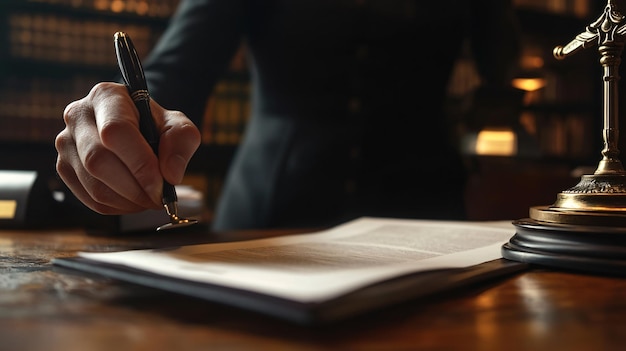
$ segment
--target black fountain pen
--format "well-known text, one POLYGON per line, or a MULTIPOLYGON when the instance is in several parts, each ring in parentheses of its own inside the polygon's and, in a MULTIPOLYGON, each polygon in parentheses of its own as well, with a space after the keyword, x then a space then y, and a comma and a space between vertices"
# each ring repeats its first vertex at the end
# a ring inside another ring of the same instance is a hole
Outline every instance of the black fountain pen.
MULTIPOLYGON (((139 112, 139 126, 142 134, 151 147, 154 153, 158 156, 159 134, 150 109, 150 97, 142 66, 131 39, 125 32, 116 32, 114 38, 117 60, 121 73, 130 95, 139 112)), ((169 229, 194 224, 198 222, 196 220, 186 219, 178 217, 177 193, 174 186, 165 180, 163 180, 163 188, 162 203, 170 219, 170 223, 165 224, 157 228, 157 230, 169 229)))

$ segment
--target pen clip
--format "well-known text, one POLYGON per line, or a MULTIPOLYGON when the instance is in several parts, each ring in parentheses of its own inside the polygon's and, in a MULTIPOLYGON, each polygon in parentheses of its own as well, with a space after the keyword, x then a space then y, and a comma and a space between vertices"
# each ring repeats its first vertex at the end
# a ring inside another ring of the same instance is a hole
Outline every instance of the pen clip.
POLYGON ((136 97, 132 95, 137 92, 145 92, 145 96, 141 96, 141 98, 148 98, 146 81, 140 61, 134 46, 130 37, 123 32, 116 32, 114 36, 116 55, 122 76, 130 91, 133 101, 136 97))

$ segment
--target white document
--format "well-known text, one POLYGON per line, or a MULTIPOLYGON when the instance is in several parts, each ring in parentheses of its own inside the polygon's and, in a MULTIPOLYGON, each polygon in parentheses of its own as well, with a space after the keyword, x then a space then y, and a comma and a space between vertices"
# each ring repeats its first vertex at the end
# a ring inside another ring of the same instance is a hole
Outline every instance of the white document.
POLYGON ((322 302, 376 282, 410 273, 435 269, 468 267, 496 259, 501 258, 501 246, 508 241, 515 231, 510 221, 479 222, 415 220, 371 218, 364 217, 324 231, 311 233, 237 242, 193 245, 166 249, 153 249, 103 253, 81 252, 80 256, 93 260, 127 266, 153 273, 193 281, 211 283, 280 297, 301 302, 322 302))

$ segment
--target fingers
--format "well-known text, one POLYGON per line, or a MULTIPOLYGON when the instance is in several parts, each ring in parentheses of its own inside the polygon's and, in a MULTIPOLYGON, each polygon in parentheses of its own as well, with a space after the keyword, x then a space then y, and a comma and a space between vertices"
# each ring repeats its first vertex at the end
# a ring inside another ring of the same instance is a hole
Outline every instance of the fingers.
POLYGON ((57 137, 55 143, 58 153, 57 172, 73 193, 84 203, 94 211, 105 214, 117 214, 135 212, 143 209, 160 207, 160 199, 162 179, 158 167, 158 162, 152 151, 139 134, 137 126, 137 113, 123 85, 111 83, 102 83, 93 88, 87 97, 69 104, 64 113, 66 127, 57 137), (134 167, 142 169, 138 178, 127 165, 128 159, 140 159, 143 166, 134 167), (101 135, 121 134, 105 142, 101 135), (144 177, 141 173, 150 174, 144 177), (147 190, 152 192, 149 197, 147 190))
POLYGON ((155 102, 151 101, 152 113, 160 134, 159 154, 158 158, 140 133, 138 123, 138 113, 124 85, 113 83, 100 83, 95 86, 86 97, 69 104, 64 112, 66 127, 57 137, 55 143, 58 152, 57 173, 79 200, 95 211, 104 214, 124 214, 150 208, 161 208, 161 202, 163 179, 173 184, 180 184, 190 159, 200 144, 201 138, 199 130, 183 113, 164 109, 155 102))
POLYGON ((57 172, 61 178, 76 197, 87 206, 98 213, 105 214, 120 214, 136 212, 144 209, 119 195, 99 180, 88 173, 83 167, 68 129, 64 129, 56 138, 55 143, 57 150, 59 150, 59 155, 57 159, 57 172))
MULTIPOLYGON (((182 112, 163 109, 159 104, 151 100, 151 111, 160 135, 158 159, 150 147, 144 140, 138 129, 138 116, 133 108, 132 119, 124 118, 115 119, 108 116, 113 106, 102 104, 96 104, 96 118, 103 145, 120 157, 120 159, 129 169, 141 186, 152 196, 157 195, 156 200, 160 198, 163 177, 172 184, 179 184, 182 180, 189 161, 201 143, 201 135, 198 129, 182 112), (132 124, 135 128, 129 128, 128 124, 132 124), (155 178, 155 174, 159 174, 159 178, 155 178), (104 115, 108 118, 98 118, 104 115)), ((118 103, 108 98, 107 103, 118 103)), ((125 94, 122 99, 126 99, 125 94)))
POLYGON ((84 164, 92 174, 98 174, 111 182, 105 182, 120 194, 132 201, 142 203, 141 194, 137 191, 143 188, 143 193, 148 195, 154 204, 161 204, 162 180, 163 180, 156 155, 139 131, 138 122, 139 118, 138 113, 124 86, 120 85, 107 86, 92 90, 90 94, 92 103, 96 129, 99 134, 99 143, 117 159, 113 160, 103 154, 88 155, 87 150, 91 149, 89 143, 94 140, 84 140, 81 144, 77 139, 77 147, 84 164), (136 184, 131 184, 131 180, 136 184))

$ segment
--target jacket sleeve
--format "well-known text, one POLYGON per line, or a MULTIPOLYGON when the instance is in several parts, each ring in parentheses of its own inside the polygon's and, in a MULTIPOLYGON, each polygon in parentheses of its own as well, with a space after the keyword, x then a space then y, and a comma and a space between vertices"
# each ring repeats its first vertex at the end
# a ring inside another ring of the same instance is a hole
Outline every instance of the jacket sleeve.
POLYGON ((232 57, 241 43, 246 20, 244 0, 182 0, 167 28, 145 61, 144 68, 149 89, 154 100, 166 108, 182 111, 199 126, 201 121, 207 99, 214 86, 226 69, 232 57))

